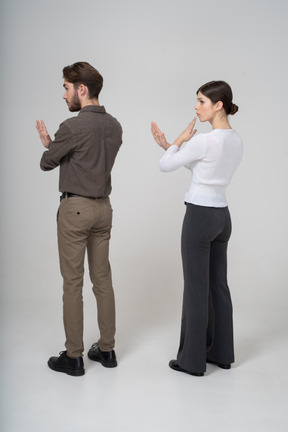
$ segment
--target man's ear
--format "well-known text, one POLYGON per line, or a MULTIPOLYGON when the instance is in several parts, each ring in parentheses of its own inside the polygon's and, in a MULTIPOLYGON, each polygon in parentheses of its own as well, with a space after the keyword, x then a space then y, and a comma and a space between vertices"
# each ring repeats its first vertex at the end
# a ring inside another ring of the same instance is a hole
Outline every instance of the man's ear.
POLYGON ((85 84, 81 84, 78 86, 78 90, 81 96, 85 96, 85 95, 89 94, 87 86, 83 85, 85 84))

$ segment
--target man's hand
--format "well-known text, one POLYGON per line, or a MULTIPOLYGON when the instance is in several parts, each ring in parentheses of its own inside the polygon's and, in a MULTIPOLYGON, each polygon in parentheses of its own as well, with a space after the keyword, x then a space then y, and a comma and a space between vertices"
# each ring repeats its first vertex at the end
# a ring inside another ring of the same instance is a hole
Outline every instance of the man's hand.
POLYGON ((170 145, 167 141, 163 132, 161 132, 161 131, 156 123, 152 122, 151 125, 151 131, 154 138, 157 144, 165 150, 167 150, 170 146, 170 145))
POLYGON ((39 134, 40 139, 44 147, 48 149, 52 140, 51 139, 46 128, 44 121, 42 119, 41 121, 37 120, 36 123, 36 128, 39 134))

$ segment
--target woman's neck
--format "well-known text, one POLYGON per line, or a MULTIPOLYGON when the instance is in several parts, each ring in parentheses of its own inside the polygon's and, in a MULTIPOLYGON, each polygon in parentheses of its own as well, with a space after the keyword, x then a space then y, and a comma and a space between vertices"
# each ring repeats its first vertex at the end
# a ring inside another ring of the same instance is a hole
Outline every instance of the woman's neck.
POLYGON ((210 122, 212 126, 212 129, 231 129, 231 125, 230 124, 227 116, 223 117, 224 116, 215 116, 213 120, 210 122))

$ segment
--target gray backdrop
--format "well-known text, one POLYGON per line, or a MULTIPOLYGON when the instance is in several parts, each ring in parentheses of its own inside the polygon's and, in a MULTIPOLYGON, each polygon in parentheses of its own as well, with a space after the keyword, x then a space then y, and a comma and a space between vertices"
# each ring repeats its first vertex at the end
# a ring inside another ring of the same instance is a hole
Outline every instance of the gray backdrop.
MULTIPOLYGON (((41 319, 41 313, 35 318, 35 311, 40 310, 44 315, 47 304, 53 307, 54 315, 46 316, 48 329, 50 320, 61 320, 61 278, 59 273, 56 239, 56 213, 59 199, 58 186, 58 169, 49 173, 40 171, 39 161, 43 151, 35 126, 36 119, 44 119, 51 137, 65 118, 71 116, 63 99, 62 67, 82 59, 88 61, 104 75, 104 84, 99 102, 123 124, 124 142, 113 172, 113 190, 111 198, 114 209, 114 225, 111 243, 111 260, 118 307, 120 334, 134 326, 142 330, 159 321, 159 309, 164 323, 170 314, 180 314, 182 290, 182 272, 180 254, 180 233, 184 210, 183 199, 190 180, 189 172, 184 169, 169 174, 159 173, 158 162, 163 152, 153 141, 150 131, 150 120, 157 121, 170 141, 194 118, 195 92, 200 85, 212 79, 222 79, 229 82, 234 92, 234 100, 241 110, 230 122, 244 140, 244 159, 228 192, 234 230, 229 249, 229 279, 235 307, 240 317, 249 309, 256 311, 267 310, 267 316, 277 316, 287 303, 287 143, 287 0, 209 0, 200 2, 156 0, 134 1, 62 0, 2 0, 0 4, 1 82, 1 304, 5 319, 17 318, 15 307, 27 307, 27 320, 41 319)), ((95 308, 87 276, 85 294, 88 312, 95 308)), ((197 123, 198 132, 209 131, 209 125, 197 123)))

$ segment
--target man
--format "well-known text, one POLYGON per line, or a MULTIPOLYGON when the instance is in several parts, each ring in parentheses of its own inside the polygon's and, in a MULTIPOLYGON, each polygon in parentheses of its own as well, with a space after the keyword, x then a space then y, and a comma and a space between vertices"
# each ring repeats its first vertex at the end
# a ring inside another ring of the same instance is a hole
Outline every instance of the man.
POLYGON ((103 78, 97 70, 87 62, 78 62, 63 69, 64 86, 65 92, 63 97, 71 112, 79 111, 79 115, 63 122, 55 135, 55 139, 51 140, 43 120, 35 122, 43 146, 47 149, 43 154, 40 165, 43 171, 51 170, 60 165, 59 189, 61 194, 57 219, 60 269, 63 279, 63 317, 66 340, 65 345, 66 351, 61 352, 59 357, 51 357, 48 361, 48 366, 53 370, 75 376, 81 376, 85 373, 82 355, 84 350, 83 337, 83 300, 82 293, 84 269, 84 257, 87 250, 90 277, 93 284, 93 291, 96 297, 100 337, 97 343, 93 344, 88 353, 89 359, 100 362, 104 367, 117 367, 117 362, 114 349, 115 323, 115 305, 109 260, 109 242, 112 223, 112 211, 109 198, 111 190, 111 171, 118 151, 122 143, 122 128, 118 121, 106 112, 104 106, 100 106, 98 99, 103 83, 103 78))

